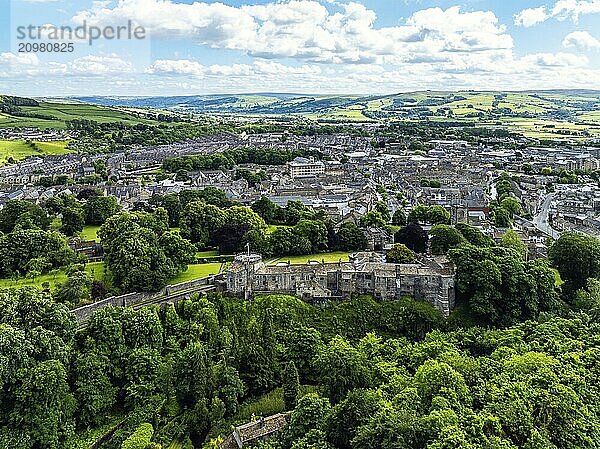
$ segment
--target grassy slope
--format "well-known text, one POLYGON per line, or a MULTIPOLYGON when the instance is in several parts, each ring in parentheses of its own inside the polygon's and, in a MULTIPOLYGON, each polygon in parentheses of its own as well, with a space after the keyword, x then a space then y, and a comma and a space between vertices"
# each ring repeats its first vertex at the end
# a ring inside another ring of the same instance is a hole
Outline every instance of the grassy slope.
MULTIPOLYGON (((23 277, 15 280, 8 278, 0 278, 0 288, 18 288, 26 286, 35 286, 41 288, 44 283, 48 282, 51 290, 53 290, 58 286, 66 281, 67 277, 64 269, 59 269, 51 273, 45 274, 32 279, 23 277)), ((221 266, 221 263, 210 263, 208 264, 197 264, 189 265, 187 270, 169 281, 168 284, 172 285, 191 280, 205 277, 214 274, 218 274, 221 266)), ((103 262, 94 262, 92 263, 87 263, 85 269, 96 280, 104 281, 105 267, 103 262)))
MULTIPOLYGON (((459 96, 467 99, 458 99, 441 105, 425 106, 433 111, 443 108, 450 108, 454 114, 453 118, 433 117, 435 121, 458 120, 477 122, 484 126, 490 124, 468 116, 474 113, 489 111, 499 92, 483 92, 468 91, 448 92, 424 91, 377 97, 342 96, 300 97, 277 100, 273 97, 257 95, 236 95, 236 101, 223 104, 224 111, 244 114, 249 108, 259 105, 276 110, 286 107, 292 108, 289 115, 302 116, 309 118, 348 121, 371 121, 365 114, 372 112, 388 112, 397 117, 415 107, 423 107, 418 103, 427 100, 445 100, 459 96), (294 105, 303 105, 302 112, 293 112, 294 105), (401 100, 411 99, 416 102, 402 105, 401 100)), ((534 119, 505 117, 496 119, 509 129, 529 137, 564 139, 579 139, 583 136, 560 134, 559 130, 578 131, 588 131, 595 137, 600 136, 600 111, 583 111, 584 102, 599 101, 600 93, 556 92, 506 92, 503 98, 498 100, 498 108, 509 108, 515 112, 538 114, 543 116, 534 119), (544 116, 560 109, 569 111, 575 115, 572 120, 559 122, 555 129, 543 126, 557 122, 544 116)), ((44 100, 39 107, 22 107, 23 111, 52 117, 52 120, 24 117, 15 117, 0 113, 0 127, 29 126, 43 128, 65 128, 67 121, 75 118, 90 119, 100 122, 155 123, 132 115, 133 109, 114 108, 81 103, 62 103, 44 100)), ((0 147, 0 164, 5 163, 8 153, 13 153, 21 158, 31 155, 21 143, 12 143, 12 148, 5 146, 4 153, 0 147)), ((42 149, 43 155, 53 150, 49 145, 42 149)), ((218 111, 221 107, 217 104, 208 109, 218 111)))
MULTIPOLYGON (((7 288, 29 286, 34 286, 41 287, 43 283, 48 282, 50 285, 50 289, 54 289, 56 286, 65 282, 67 278, 63 268, 52 273, 41 275, 34 279, 24 278, 20 278, 16 280, 10 279, 0 279, 0 288, 7 288)), ((104 276, 104 266, 103 262, 94 262, 92 263, 87 263, 85 268, 88 273, 92 274, 94 279, 98 280, 102 280, 104 276)))
POLYGON ((205 277, 210 275, 214 275, 218 274, 220 269, 221 265, 220 263, 210 263, 208 264, 197 264, 189 265, 187 270, 177 276, 170 281, 169 280, 169 284, 172 285, 191 280, 205 277))
MULTIPOLYGON (((517 113, 549 114, 560 109, 568 110, 575 114, 575 118, 571 121, 564 121, 558 122, 543 117, 534 119, 506 117, 499 119, 512 130, 530 137, 566 139, 576 137, 562 134, 555 132, 561 130, 579 131, 586 130, 595 135, 600 135, 600 111, 584 111, 576 102, 591 101, 598 101, 600 96, 569 94, 559 92, 551 93, 523 92, 507 92, 503 98, 498 101, 498 108, 508 108, 517 113), (543 128, 545 125, 558 123, 556 129, 543 128), (576 125, 575 122, 584 122, 585 124, 576 125), (599 128, 594 130, 595 123, 599 128)), ((447 99, 453 96, 458 96, 467 98, 453 101, 440 105, 426 107, 433 111, 443 108, 450 108, 454 114, 453 120, 460 120, 477 121, 477 119, 469 118, 468 115, 479 112, 486 112, 492 109, 495 98, 499 92, 474 92, 470 91, 456 92, 440 92, 428 91, 401 94, 363 101, 357 103, 304 114, 314 119, 320 118, 342 120, 365 120, 364 111, 377 112, 387 108, 389 113, 394 111, 399 114, 412 108, 421 106, 418 102, 434 99, 447 99), (412 99, 416 102, 393 107, 393 100, 412 99)), ((437 117, 433 120, 445 120, 437 117)))
POLYGON ((0 127, 35 127, 43 129, 51 128, 56 129, 62 129, 66 128, 66 121, 77 119, 88 119, 103 123, 110 122, 121 122, 129 124, 148 123, 156 123, 151 121, 139 118, 124 111, 111 108, 85 104, 81 103, 71 103, 41 102, 39 107, 25 106, 21 107, 22 111, 30 113, 41 114, 45 116, 52 117, 52 119, 45 119, 30 117, 20 117, 4 114, 0 114, 0 127))
POLYGON ((19 140, 0 140, 0 166, 8 164, 8 158, 11 157, 13 161, 20 161, 31 156, 60 155, 69 153, 70 151, 65 148, 67 141, 47 142, 34 142, 33 145, 28 145, 25 141, 19 140))
POLYGON ((100 226, 92 225, 86 225, 83 230, 79 235, 82 240, 89 241, 93 240, 95 241, 99 241, 99 239, 97 235, 98 229, 99 231, 100 226))

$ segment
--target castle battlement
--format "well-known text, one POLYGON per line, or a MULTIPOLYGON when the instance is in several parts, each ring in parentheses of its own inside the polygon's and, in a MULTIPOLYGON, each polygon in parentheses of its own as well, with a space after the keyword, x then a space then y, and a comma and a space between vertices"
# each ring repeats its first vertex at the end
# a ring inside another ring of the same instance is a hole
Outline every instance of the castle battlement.
POLYGON ((382 257, 374 253, 356 253, 351 255, 350 262, 326 263, 313 263, 298 265, 283 263, 268 265, 256 254, 237 256, 229 268, 226 277, 228 290, 235 294, 248 297, 252 294, 267 293, 278 293, 294 295, 315 302, 319 302, 330 299, 347 299, 356 294, 371 294, 381 300, 395 300, 407 297, 431 303, 447 316, 454 307, 455 300, 454 271, 449 265, 440 263, 432 259, 425 259, 416 264, 404 265, 384 262, 382 257))

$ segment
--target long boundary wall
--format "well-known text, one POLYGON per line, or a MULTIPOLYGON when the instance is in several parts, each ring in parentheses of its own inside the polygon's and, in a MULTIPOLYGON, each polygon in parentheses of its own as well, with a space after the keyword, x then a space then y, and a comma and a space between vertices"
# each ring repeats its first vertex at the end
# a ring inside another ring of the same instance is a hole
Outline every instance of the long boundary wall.
POLYGON ((94 312, 108 306, 119 307, 131 307, 154 304, 181 299, 189 296, 195 293, 209 291, 215 288, 215 281, 216 275, 167 286, 157 292, 149 293, 141 293, 135 292, 117 296, 113 296, 79 308, 72 310, 76 317, 77 322, 81 324, 88 320, 94 312))

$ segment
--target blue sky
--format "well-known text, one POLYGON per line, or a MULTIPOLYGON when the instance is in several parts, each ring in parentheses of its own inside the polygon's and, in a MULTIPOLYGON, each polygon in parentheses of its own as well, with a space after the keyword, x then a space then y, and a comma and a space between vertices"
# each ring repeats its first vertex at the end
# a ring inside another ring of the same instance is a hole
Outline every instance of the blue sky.
POLYGON ((0 0, 0 93, 37 96, 104 95, 120 96, 266 92, 378 94, 427 89, 499 89, 600 88, 600 0, 467 0, 463 1, 393 0, 224 0, 220 2, 183 0, 109 0, 103 1, 59 0, 0 0), (78 40, 57 40, 46 32, 41 39, 18 39, 17 26, 93 26, 100 30, 125 25, 128 21, 145 29, 145 39, 97 39, 90 45, 78 40), (73 52, 19 52, 19 44, 73 43, 73 52))

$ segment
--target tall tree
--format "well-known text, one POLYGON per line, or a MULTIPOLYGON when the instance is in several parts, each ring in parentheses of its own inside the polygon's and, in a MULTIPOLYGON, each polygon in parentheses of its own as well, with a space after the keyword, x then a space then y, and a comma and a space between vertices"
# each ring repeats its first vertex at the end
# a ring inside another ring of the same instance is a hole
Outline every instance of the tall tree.
POLYGON ((410 264, 415 262, 416 258, 415 253, 411 250, 404 244, 395 244, 386 254, 386 261, 390 263, 406 264, 410 264))
POLYGON ((112 196, 92 196, 87 201, 84 207, 85 211, 85 223, 89 225, 102 225, 110 217, 118 213, 120 208, 116 198, 112 196))
POLYGON ((407 222, 407 217, 405 213, 402 209, 397 209, 392 216, 392 224, 398 226, 406 226, 407 222))
POLYGON ((413 222, 402 228, 394 236, 395 243, 403 244, 413 251, 419 253, 424 253, 427 251, 428 241, 428 236, 421 226, 413 222))
POLYGON ((37 205, 29 201, 9 200, 4 207, 0 211, 0 231, 4 233, 10 233, 17 225, 21 224, 21 229, 40 229, 44 230, 49 228, 50 223, 50 219, 45 211, 37 205), (28 224, 23 226, 26 222, 28 224))
POLYGON ((509 230, 504 233, 501 239, 501 245, 506 248, 510 248, 514 250, 524 259, 526 258, 528 249, 527 247, 517 232, 513 230, 509 230))
POLYGON ((297 404, 299 393, 299 377, 298 372, 295 365, 293 361, 289 361, 283 373, 283 392, 285 408, 287 410, 293 410, 297 404))
POLYGON ((560 237, 550 248, 548 254, 550 262, 559 272, 567 287, 573 292, 585 286, 589 278, 596 278, 600 277, 600 242, 597 237, 584 235, 573 232, 565 232, 560 237))
POLYGON ((357 251, 364 250, 368 245, 367 237, 361 229, 353 222, 344 222, 339 228, 335 235, 334 240, 336 248, 342 251, 357 251))
POLYGON ((197 243, 200 247, 205 246, 212 242, 212 239, 217 230, 221 228, 225 223, 229 223, 226 218, 224 212, 216 206, 199 201, 194 201, 187 204, 181 214, 180 223, 181 231, 181 235, 193 243, 197 243))
POLYGON ((80 207, 67 207, 62 210, 61 228, 61 232, 68 236, 72 236, 79 233, 83 230, 85 222, 84 219, 84 210, 80 207))
POLYGON ((450 226, 441 224, 432 227, 429 234, 430 234, 429 246, 432 254, 437 255, 446 254, 450 249, 459 245, 466 241, 460 232, 456 229, 450 226))
POLYGON ((482 247, 487 247, 494 246, 495 244, 494 240, 475 227, 467 223, 462 222, 456 224, 455 227, 463 236, 469 243, 475 246, 482 247))

